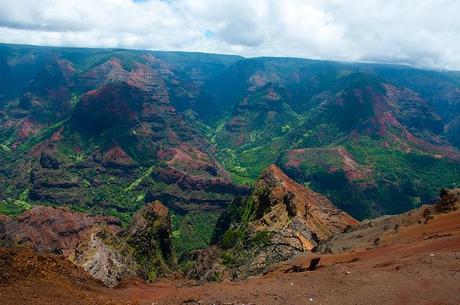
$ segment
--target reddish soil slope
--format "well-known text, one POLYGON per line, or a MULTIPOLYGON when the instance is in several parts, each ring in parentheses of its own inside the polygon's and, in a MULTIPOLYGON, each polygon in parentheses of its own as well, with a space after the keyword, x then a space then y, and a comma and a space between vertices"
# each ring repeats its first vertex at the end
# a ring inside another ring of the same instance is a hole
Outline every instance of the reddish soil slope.
POLYGON ((193 287, 187 287, 186 283, 165 282, 149 285, 137 282, 126 283, 116 294, 137 300, 141 304, 259 304, 263 305, 280 304, 392 304, 431 304, 460 304, 460 219, 460 210, 449 214, 437 215, 426 224, 415 224, 402 228, 394 234, 392 239, 386 239, 377 246, 353 250, 338 254, 322 254, 318 270, 293 273, 284 272, 294 265, 308 266, 312 254, 299 257, 289 263, 282 264, 266 275, 235 283, 214 283, 193 287))
POLYGON ((36 305, 40 304, 53 305, 97 305, 101 304, 112 305, 127 305, 136 303, 118 296, 111 296, 111 291, 106 289, 98 282, 91 278, 78 268, 62 257, 58 256, 38 254, 30 249, 0 249, 0 303, 3 305, 36 305))

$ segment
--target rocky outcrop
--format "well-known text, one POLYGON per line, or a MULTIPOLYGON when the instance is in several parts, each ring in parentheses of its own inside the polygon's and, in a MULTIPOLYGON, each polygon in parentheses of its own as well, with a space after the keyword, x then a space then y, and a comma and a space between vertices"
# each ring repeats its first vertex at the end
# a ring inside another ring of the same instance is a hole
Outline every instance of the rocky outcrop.
POLYGON ((277 231, 290 227, 293 234, 297 232, 302 232, 299 236, 302 240, 302 245, 304 249, 311 250, 317 241, 326 239, 336 233, 344 231, 350 225, 357 223, 351 216, 335 207, 326 197, 311 190, 297 183, 284 174, 277 166, 271 165, 268 169, 264 171, 256 184, 254 193, 252 195, 253 204, 252 213, 253 218, 250 226, 256 230, 277 231))
POLYGON ((222 277, 233 279, 242 278, 264 272, 270 266, 278 262, 287 260, 300 253, 312 250, 320 242, 328 239, 334 235, 345 231, 358 222, 348 214, 335 207, 326 197, 314 192, 290 179, 276 165, 270 165, 261 175, 254 187, 252 194, 246 200, 236 200, 220 218, 216 230, 214 241, 221 250, 220 255, 214 255, 220 264, 205 257, 209 251, 203 250, 194 254, 196 265, 190 270, 189 275, 204 280, 212 280, 218 273, 222 277), (205 274, 199 271, 206 270, 205 274))
POLYGON ((146 273, 144 276, 149 279, 153 279, 158 276, 163 276, 172 271, 171 267, 175 265, 175 256, 171 240, 172 231, 171 216, 167 209, 160 201, 156 201, 142 208, 139 212, 135 214, 130 225, 120 234, 121 238, 125 240, 127 244, 133 251, 134 255, 141 265, 146 273))
POLYGON ((452 189, 450 190, 446 189, 442 189, 440 193, 439 198, 436 202, 435 205, 435 211, 443 213, 444 212, 448 212, 456 210, 459 207, 460 203, 460 188, 455 188, 457 189, 452 189))
POLYGON ((67 255, 73 250, 84 237, 89 230, 96 224, 104 223, 110 231, 115 232, 119 231, 121 224, 119 220, 113 217, 97 216, 92 216, 82 213, 71 211, 67 209, 41 206, 36 206, 16 218, 4 217, 0 218, 0 242, 2 242, 2 246, 29 246, 39 251, 67 255))
POLYGON ((123 279, 136 276, 140 268, 132 255, 124 245, 123 240, 111 232, 104 226, 96 226, 90 231, 85 239, 69 257, 70 261, 86 270, 92 277, 99 280, 109 287, 115 287, 123 279))
POLYGON ((171 240, 171 221, 168 209, 158 200, 141 209, 133 218, 129 226, 125 229, 116 234, 109 230, 104 226, 95 227, 70 257, 71 261, 82 267, 95 278, 102 281, 107 286, 114 287, 122 280, 130 277, 139 276, 150 281, 168 274, 174 270, 175 262, 175 256, 171 240))
POLYGON ((204 281, 213 281, 222 279, 223 275, 228 278, 230 277, 229 273, 226 266, 222 263, 222 257, 225 257, 224 251, 220 247, 216 245, 212 245, 206 248, 194 251, 191 252, 187 258, 193 263, 193 267, 188 270, 186 274, 188 278, 198 279, 204 281))

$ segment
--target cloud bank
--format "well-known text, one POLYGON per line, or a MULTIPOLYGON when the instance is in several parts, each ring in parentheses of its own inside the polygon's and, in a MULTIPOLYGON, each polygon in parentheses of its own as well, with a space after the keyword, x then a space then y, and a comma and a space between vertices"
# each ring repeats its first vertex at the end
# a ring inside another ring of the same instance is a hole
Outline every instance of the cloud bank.
POLYGON ((197 51, 255 56, 290 56, 334 60, 402 63, 431 68, 460 69, 460 1, 453 0, 250 0, 26 0, 1 0, 0 5, 0 42, 60 46, 115 47, 140 49, 197 51))

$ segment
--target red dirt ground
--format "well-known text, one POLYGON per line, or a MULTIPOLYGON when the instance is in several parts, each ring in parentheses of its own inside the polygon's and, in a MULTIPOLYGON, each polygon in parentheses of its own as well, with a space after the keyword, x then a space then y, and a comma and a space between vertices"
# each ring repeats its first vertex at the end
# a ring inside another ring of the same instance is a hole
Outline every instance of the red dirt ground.
POLYGON ((119 305, 138 304, 120 296, 113 296, 98 282, 91 278, 82 270, 74 266, 66 259, 61 256, 47 255, 38 254, 29 248, 5 249, 0 249, 0 304, 3 305, 64 305, 85 305, 89 304, 94 305, 119 305))
MULTIPOLYGON (((208 283, 203 285, 196 285, 186 280, 165 280, 152 284, 136 281, 125 282, 117 289, 102 288, 99 284, 80 275, 75 275, 73 271, 50 273, 49 268, 43 275, 31 273, 25 277, 15 276, 4 284, 0 281, 0 304, 130 304, 149 305, 198 304, 235 305, 309 304, 352 305, 375 305, 379 304, 398 305, 460 305, 460 210, 449 214, 436 215, 428 224, 416 224, 406 227, 401 227, 397 233, 386 236, 378 246, 364 248, 357 246, 345 253, 321 255, 320 267, 316 270, 294 273, 284 273, 294 265, 308 266, 312 254, 300 256, 291 261, 279 265, 267 274, 239 282, 208 283)), ((344 245, 356 243, 344 237, 344 245)))
POLYGON ((246 304, 268 305, 275 304, 332 304, 349 305, 391 304, 398 305, 415 304, 435 305, 460 304, 460 211, 448 214, 438 215, 426 225, 414 225, 403 228, 391 238, 386 238, 378 248, 358 249, 343 254, 321 255, 320 269, 296 273, 284 273, 294 264, 306 267, 313 255, 301 256, 288 263, 281 264, 268 274, 235 283, 213 283, 192 287, 184 287, 185 283, 163 281, 152 285, 136 282, 126 283, 114 292, 118 295, 135 300, 141 305, 204 304, 246 304))

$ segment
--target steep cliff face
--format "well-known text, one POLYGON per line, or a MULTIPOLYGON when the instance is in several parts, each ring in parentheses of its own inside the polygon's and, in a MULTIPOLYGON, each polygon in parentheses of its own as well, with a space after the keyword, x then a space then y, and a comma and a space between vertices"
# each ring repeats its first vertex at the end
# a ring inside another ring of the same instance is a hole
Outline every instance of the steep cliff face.
POLYGON ((132 254, 120 238, 111 232, 104 226, 96 226, 90 231, 74 251, 69 255, 69 260, 76 265, 81 267, 94 278, 102 282, 109 287, 115 287, 123 279, 134 277, 140 272, 140 268, 132 254))
POLYGON ((95 278, 100 280, 109 287, 114 287, 122 280, 130 277, 139 276, 147 280, 153 280, 158 277, 162 277, 174 271, 176 261, 171 239, 171 219, 168 209, 158 200, 144 207, 135 215, 127 228, 115 234, 103 226, 95 227, 79 245, 69 260, 82 267, 95 278))
MULTIPOLYGON (((286 227, 299 225, 303 227, 303 236, 307 241, 303 248, 310 250, 314 247, 316 241, 328 239, 333 234, 344 231, 347 227, 356 223, 357 221, 347 214, 334 206, 326 197, 311 190, 297 183, 284 174, 276 165, 270 165, 262 174, 255 186, 255 190, 248 200, 252 200, 252 210, 250 218, 250 226, 256 230, 261 231, 263 230, 268 231, 280 230, 286 227)), ((294 232, 300 228, 293 227, 291 230, 294 232)))
POLYGON ((300 253, 311 250, 321 242, 328 239, 334 235, 345 231, 358 222, 348 214, 335 207, 327 198, 295 182, 287 176, 276 165, 270 165, 261 175, 255 185, 253 191, 249 197, 243 200, 236 200, 220 218, 215 232, 214 241, 219 247, 212 247, 194 255, 197 265, 190 271, 189 275, 203 279, 211 279, 216 272, 230 278, 242 278, 263 272, 269 266, 275 263, 286 260, 300 253), (203 268, 202 264, 207 264, 208 268, 203 268), (218 259, 209 259, 209 257, 218 257, 218 259))
POLYGON ((146 260, 141 263, 146 267, 153 268, 148 272, 154 272, 158 275, 164 275, 172 270, 169 268, 175 264, 175 256, 171 240, 172 229, 171 224, 171 216, 168 209, 158 200, 142 208, 139 212, 134 215, 131 225, 120 234, 134 251, 136 257, 146 260))
POLYGON ((453 189, 442 189, 439 196, 438 200, 435 203, 434 208, 436 212, 441 213, 448 212, 456 210, 460 207, 460 188, 457 188, 453 189))

